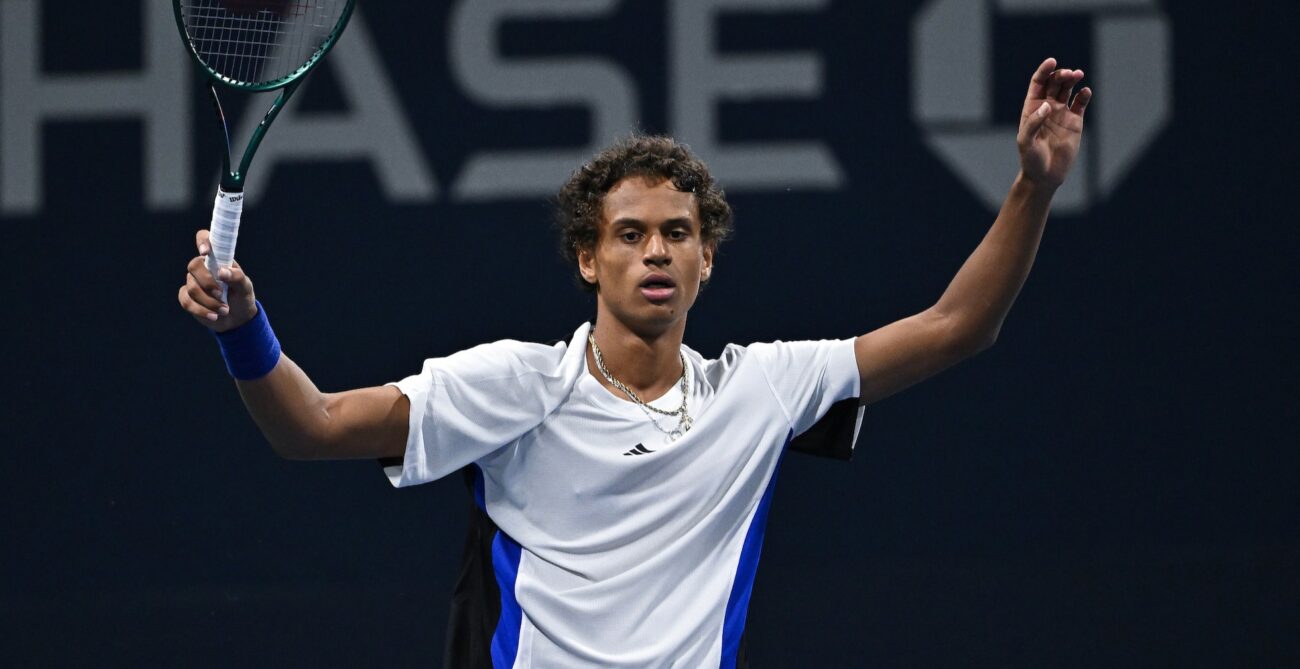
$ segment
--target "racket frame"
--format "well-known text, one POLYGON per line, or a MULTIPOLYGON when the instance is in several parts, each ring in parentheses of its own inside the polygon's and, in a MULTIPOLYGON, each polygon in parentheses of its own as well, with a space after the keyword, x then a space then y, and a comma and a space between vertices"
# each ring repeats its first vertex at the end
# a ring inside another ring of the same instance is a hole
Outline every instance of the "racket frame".
POLYGON ((228 193, 242 192, 248 168, 256 151, 271 124, 300 85, 305 77, 335 45, 349 22, 355 6, 355 0, 347 0, 333 29, 326 39, 307 61, 285 76, 265 82, 244 82, 222 74, 205 63, 186 29, 182 12, 182 0, 173 0, 174 18, 186 49, 195 63, 209 81, 208 89, 210 98, 216 113, 225 147, 221 180, 221 189, 228 193), (231 168, 233 144, 231 140, 230 130, 216 90, 217 84, 248 92, 267 92, 282 89, 254 131, 236 169, 231 168))
POLYGON ((173 0, 174 15, 182 40, 195 63, 208 80, 208 92, 215 111, 224 146, 222 154, 222 173, 209 230, 210 251, 205 261, 208 270, 219 286, 221 303, 228 303, 228 285, 219 279, 220 269, 232 267, 244 201, 243 193, 246 176, 253 157, 270 126, 308 74, 334 46, 348 24, 355 6, 355 0, 346 0, 338 19, 324 41, 305 62, 285 76, 262 82, 244 82, 225 75, 204 62, 186 28, 182 8, 182 0, 173 0), (218 85, 251 93, 281 91, 252 133, 238 166, 232 170, 232 149, 231 132, 217 92, 218 85))

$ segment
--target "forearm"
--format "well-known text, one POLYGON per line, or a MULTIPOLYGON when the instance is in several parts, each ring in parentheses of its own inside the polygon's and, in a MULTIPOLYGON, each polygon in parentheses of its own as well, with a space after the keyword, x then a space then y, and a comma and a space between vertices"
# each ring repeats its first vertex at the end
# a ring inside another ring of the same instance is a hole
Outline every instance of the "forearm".
POLYGON ((302 369, 284 354, 270 374, 256 380, 236 382, 247 409, 277 454, 290 459, 372 458, 401 456, 405 449, 409 403, 397 388, 387 386, 357 389, 338 393, 322 393, 302 369))
POLYGON ((996 220, 980 244, 962 266, 932 310, 951 322, 954 334, 975 349, 982 349, 993 343, 1033 264, 1040 242, 1055 189, 1030 182, 1021 174, 1014 183, 996 220))
POLYGON ((275 451, 283 457, 299 459, 312 457, 312 453, 322 450, 328 440, 330 419, 325 394, 321 393, 307 375, 290 359, 282 354, 274 369, 263 377, 253 380, 237 380, 236 385, 249 413, 275 451))
POLYGON ((1082 134, 1083 116, 1093 93, 1086 87, 1071 100, 1071 91, 1083 76, 1082 71, 1057 69, 1054 57, 1040 63, 1030 82, 1017 136, 1021 170, 995 222, 935 305, 920 313, 866 333, 856 339, 854 347, 860 378, 860 402, 867 403, 887 396, 936 373, 992 345, 1033 264, 1056 188, 1064 182, 1076 158, 1082 134))
POLYGON ((371 458, 400 457, 405 453, 410 407, 408 399, 395 387, 383 386, 323 394, 300 367, 281 352, 280 345, 260 304, 255 299, 252 283, 238 263, 221 271, 229 289, 228 302, 222 303, 219 283, 207 270, 206 257, 209 252, 208 230, 196 232, 196 244, 200 255, 188 262, 186 279, 177 296, 181 307, 214 332, 224 360, 252 417, 279 456, 295 459, 371 458))

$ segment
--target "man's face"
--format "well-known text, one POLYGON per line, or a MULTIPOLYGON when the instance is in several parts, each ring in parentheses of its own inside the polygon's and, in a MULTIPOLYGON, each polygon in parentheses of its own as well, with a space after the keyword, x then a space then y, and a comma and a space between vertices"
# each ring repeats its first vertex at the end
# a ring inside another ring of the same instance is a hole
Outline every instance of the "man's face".
POLYGON ((602 219, 594 249, 578 251, 579 268, 584 279, 599 286, 598 303, 599 313, 608 313, 636 333, 658 334, 682 320, 698 295, 700 285, 711 273, 714 248, 701 239, 701 225, 694 195, 675 190, 670 180, 655 181, 631 176, 616 184, 604 197, 602 219))

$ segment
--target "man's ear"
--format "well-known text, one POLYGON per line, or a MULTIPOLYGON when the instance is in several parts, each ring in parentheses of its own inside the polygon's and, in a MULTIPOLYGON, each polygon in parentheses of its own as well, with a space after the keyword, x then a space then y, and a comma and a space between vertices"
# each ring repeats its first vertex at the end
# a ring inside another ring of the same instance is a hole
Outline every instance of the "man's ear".
POLYGON ((595 285, 598 283, 596 275, 596 263, 594 249, 588 248, 578 247, 576 253, 579 271, 582 278, 588 283, 595 285))
POLYGON ((702 249, 703 261, 701 268, 701 282, 707 282, 710 278, 712 273, 714 256, 716 249, 716 244, 712 242, 707 242, 702 249))

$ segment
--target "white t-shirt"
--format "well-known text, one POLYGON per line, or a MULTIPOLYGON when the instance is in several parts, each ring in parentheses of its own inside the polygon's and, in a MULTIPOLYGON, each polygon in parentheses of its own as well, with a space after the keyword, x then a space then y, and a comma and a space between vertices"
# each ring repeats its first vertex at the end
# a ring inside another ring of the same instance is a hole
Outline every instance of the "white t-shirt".
MULTIPOLYGON (((411 400, 410 425, 404 462, 385 470, 395 487, 425 483, 472 464, 481 472, 480 503, 502 534, 493 544, 493 562, 502 595, 502 613, 491 648, 496 667, 679 667, 732 666, 747 608, 776 468, 789 439, 809 428, 836 403, 856 397, 860 391, 852 340, 730 345, 718 360, 706 360, 685 346, 692 427, 682 438, 671 442, 640 406, 612 394, 586 370, 587 325, 582 325, 569 343, 550 346, 505 340, 425 362, 422 372, 394 384, 411 400)), ((682 392, 676 386, 653 404, 671 411, 679 406, 682 392)), ((655 414, 661 428, 672 430, 677 419, 655 414)))

